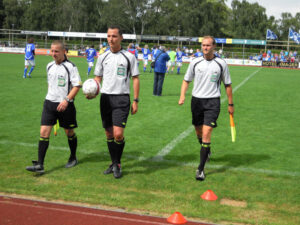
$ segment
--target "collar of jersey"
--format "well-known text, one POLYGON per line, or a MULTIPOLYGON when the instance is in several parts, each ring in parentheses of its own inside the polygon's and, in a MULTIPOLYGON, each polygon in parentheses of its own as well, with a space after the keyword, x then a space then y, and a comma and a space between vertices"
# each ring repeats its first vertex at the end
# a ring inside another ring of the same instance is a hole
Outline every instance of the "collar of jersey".
POLYGON ((108 51, 111 51, 111 53, 116 54, 122 51, 123 50, 122 46, 121 49, 117 52, 112 52, 111 49, 108 51))

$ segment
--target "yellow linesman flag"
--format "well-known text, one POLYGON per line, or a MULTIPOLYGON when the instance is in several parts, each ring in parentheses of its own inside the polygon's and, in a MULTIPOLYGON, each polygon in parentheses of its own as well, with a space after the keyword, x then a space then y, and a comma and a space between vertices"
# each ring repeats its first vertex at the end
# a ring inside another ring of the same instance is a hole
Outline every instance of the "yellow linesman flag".
POLYGON ((230 115, 230 124, 231 130, 232 142, 235 142, 236 138, 236 130, 234 122, 233 115, 232 114, 228 114, 230 115))
POLYGON ((57 132, 59 128, 59 122, 57 119, 57 122, 54 126, 54 135, 57 136, 57 132))

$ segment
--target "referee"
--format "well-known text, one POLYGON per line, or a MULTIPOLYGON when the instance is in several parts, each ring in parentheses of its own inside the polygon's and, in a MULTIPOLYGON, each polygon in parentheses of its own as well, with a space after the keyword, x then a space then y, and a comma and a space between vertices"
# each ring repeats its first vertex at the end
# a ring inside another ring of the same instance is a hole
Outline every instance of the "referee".
POLYGON ((133 81, 133 96, 134 94, 133 102, 131 106, 131 114, 135 114, 138 110, 139 94, 139 72, 136 59, 134 55, 127 51, 122 49, 121 44, 123 38, 121 29, 117 26, 109 26, 107 33, 107 40, 110 46, 110 50, 100 55, 97 61, 94 74, 95 74, 95 80, 102 84, 100 103, 100 107, 103 129, 104 127, 107 140, 107 144, 112 163, 110 165, 104 172, 104 174, 108 174, 113 173, 115 178, 119 178, 122 176, 121 163, 121 158, 125 144, 124 135, 124 131, 129 113, 130 109, 130 76, 133 81))
POLYGON ((232 91, 230 74, 226 62, 214 55, 214 50, 216 46, 215 39, 211 36, 204 36, 202 43, 202 50, 204 55, 201 57, 195 58, 190 64, 184 78, 182 85, 180 98, 178 104, 180 105, 184 104, 185 99, 185 95, 190 83, 194 80, 194 86, 192 92, 191 108, 192 114, 192 124, 194 125, 197 137, 201 146, 200 153, 200 163, 196 172, 196 179, 202 181, 205 179, 204 166, 211 153, 210 148, 211 140, 211 136, 213 128, 217 127, 217 121, 220 111, 220 98, 221 94, 220 87, 221 81, 224 83, 226 92, 228 99, 228 112, 233 115, 234 111, 232 91))
POLYGON ((47 65, 48 92, 45 99, 44 104, 41 121, 40 136, 38 151, 38 161, 32 161, 34 165, 26 167, 28 171, 40 173, 44 173, 44 160, 49 144, 49 139, 52 128, 58 120, 61 127, 63 127, 68 138, 69 147, 71 152, 69 160, 65 166, 67 168, 74 167, 77 163, 76 155, 77 143, 77 138, 73 128, 77 128, 76 115, 76 110, 74 104, 74 99, 81 86, 81 80, 77 68, 74 64, 67 60, 65 53, 65 45, 60 41, 54 41, 51 45, 51 54, 54 60, 47 65))

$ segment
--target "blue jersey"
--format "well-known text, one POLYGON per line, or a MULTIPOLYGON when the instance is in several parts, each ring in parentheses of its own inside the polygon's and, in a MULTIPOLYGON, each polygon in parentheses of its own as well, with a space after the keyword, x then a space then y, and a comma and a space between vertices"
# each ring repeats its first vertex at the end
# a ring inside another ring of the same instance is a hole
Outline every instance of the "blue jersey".
POLYGON ((143 58, 143 59, 148 60, 148 58, 149 54, 151 54, 150 50, 147 48, 142 48, 143 58))
POLYGON ((159 49, 153 49, 151 53, 152 56, 152 60, 156 60, 155 59, 156 56, 155 56, 158 50, 159 49))
POLYGON ((86 50, 87 63, 88 62, 94 62, 94 57, 98 56, 97 55, 97 53, 95 49, 94 48, 90 48, 86 50))
POLYGON ((26 43, 25 52, 25 59, 28 60, 34 60, 35 49, 35 45, 32 43, 28 43, 27 45, 26 43))
POLYGON ((185 55, 186 54, 181 51, 177 51, 176 54, 176 61, 178 62, 182 62, 182 57, 185 56, 185 55))
POLYGON ((203 53, 201 52, 196 52, 194 55, 194 57, 197 57, 195 58, 203 56, 203 53))

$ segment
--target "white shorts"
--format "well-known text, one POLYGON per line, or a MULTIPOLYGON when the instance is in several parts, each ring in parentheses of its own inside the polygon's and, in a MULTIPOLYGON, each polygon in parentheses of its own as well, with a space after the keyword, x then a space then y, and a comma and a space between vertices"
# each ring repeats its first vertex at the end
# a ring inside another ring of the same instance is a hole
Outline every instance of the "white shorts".
POLYGON ((25 66, 35 66, 35 60, 34 59, 32 60, 26 60, 25 58, 25 66))
POLYGON ((182 62, 178 62, 176 63, 177 67, 181 67, 182 66, 182 62))
POLYGON ((143 59, 144 65, 145 66, 149 65, 148 64, 148 59, 143 59))
POLYGON ((88 66, 91 67, 95 66, 94 65, 94 63, 92 62, 88 62, 88 66))
POLYGON ((175 61, 168 61, 167 66, 170 67, 171 66, 175 66, 175 61))

